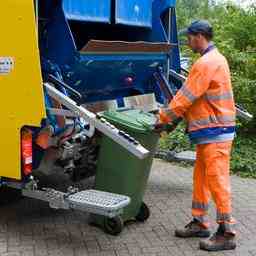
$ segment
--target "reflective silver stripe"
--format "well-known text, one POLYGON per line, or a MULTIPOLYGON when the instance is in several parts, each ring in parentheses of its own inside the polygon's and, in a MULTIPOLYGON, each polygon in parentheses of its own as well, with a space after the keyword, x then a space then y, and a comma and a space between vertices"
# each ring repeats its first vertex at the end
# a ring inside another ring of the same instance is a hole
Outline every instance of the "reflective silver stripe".
POLYGON ((229 115, 225 116, 209 116, 208 118, 196 120, 189 122, 189 129, 191 129, 204 126, 211 124, 222 124, 235 122, 236 118, 236 116, 234 115, 229 115))
POLYGON ((223 213, 217 212, 217 223, 218 223, 224 226, 225 233, 226 232, 235 234, 236 233, 235 230, 236 222, 235 220, 230 213, 223 213))
POLYGON ((185 84, 180 90, 183 95, 188 99, 189 99, 189 101, 193 102, 198 98, 190 92, 186 87, 185 84))
POLYGON ((235 234, 236 232, 235 233, 236 224, 234 223, 230 223, 224 222, 226 223, 221 224, 225 226, 224 227, 225 232, 230 233, 231 233, 235 234))
POLYGON ((208 220, 206 216, 200 215, 202 216, 193 216, 193 218, 197 220, 201 223, 207 223, 207 225, 209 221, 208 220))
POLYGON ((170 117, 172 121, 174 121, 180 118, 169 108, 165 108, 163 109, 165 114, 170 117))
POLYGON ((233 219, 231 214, 227 213, 224 214, 222 213, 217 212, 217 222, 225 222, 232 221, 233 219))
POLYGON ((219 95, 213 95, 207 94, 206 93, 205 98, 210 101, 225 100, 229 100, 233 99, 233 93, 231 92, 227 92, 219 95))
POLYGON ((192 204, 192 209, 199 209, 207 211, 209 208, 209 204, 202 203, 193 201, 192 204))

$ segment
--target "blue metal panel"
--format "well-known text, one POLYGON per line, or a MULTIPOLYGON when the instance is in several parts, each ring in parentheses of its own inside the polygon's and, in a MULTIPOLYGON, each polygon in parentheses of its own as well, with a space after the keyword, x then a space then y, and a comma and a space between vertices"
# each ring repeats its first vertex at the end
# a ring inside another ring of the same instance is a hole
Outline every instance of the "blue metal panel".
POLYGON ((134 26, 147 27, 151 28, 152 26, 152 0, 128 0, 130 1, 124 0, 116 0, 116 23, 119 24, 131 25, 134 26))
MULTIPOLYGON (((168 36, 164 27, 163 20, 161 19, 162 15, 166 12, 171 8, 175 7, 176 3, 176 0, 153 0, 152 14, 153 16, 152 21, 153 19, 152 30, 152 31, 150 35, 149 36, 149 40, 153 42, 157 41, 160 42, 167 42, 168 40, 168 36)), ((175 17, 174 17, 175 19, 177 18, 175 17)))
POLYGON ((175 8, 172 8, 171 11, 171 19, 170 42, 177 45, 177 46, 172 49, 170 61, 170 68, 173 69, 179 73, 180 73, 181 64, 180 59, 180 53, 178 37, 177 23, 176 16, 176 12, 175 8))
MULTIPOLYGON (((175 7, 176 5, 176 0, 161 0, 162 10, 167 9, 165 8, 175 7)), ((156 0, 152 0, 154 1, 156 0)))
POLYGON ((44 28, 43 32, 40 36, 40 52, 42 61, 50 60, 53 64, 64 64, 71 61, 73 59, 76 52, 75 42, 74 41, 69 27, 64 15, 61 5, 53 4, 53 1, 49 0, 43 0, 44 6, 43 4, 39 7, 46 9, 44 18, 48 20, 47 24, 44 28), (51 7, 51 12, 48 11, 48 7, 51 7))
POLYGON ((75 62, 63 68, 63 75, 64 81, 76 90, 80 92, 83 96, 82 103, 106 100, 111 100, 128 96, 135 94, 142 94, 155 92, 151 82, 152 77, 158 65, 165 67, 167 62, 167 55, 163 53, 148 54, 134 54, 130 53, 124 54, 83 54, 75 62), (127 84, 125 79, 130 76, 133 80, 133 84, 127 84))
POLYGON ((67 19, 72 20, 82 21, 101 22, 110 23, 111 17, 111 0, 63 0, 63 8, 67 19))

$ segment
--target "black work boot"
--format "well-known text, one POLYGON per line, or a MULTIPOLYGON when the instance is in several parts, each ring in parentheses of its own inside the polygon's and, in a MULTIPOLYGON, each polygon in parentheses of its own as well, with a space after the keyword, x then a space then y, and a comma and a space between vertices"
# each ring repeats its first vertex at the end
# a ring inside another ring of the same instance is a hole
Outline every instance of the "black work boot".
POLYGON ((208 228, 204 227, 198 220, 195 219, 190 222, 190 223, 186 225, 184 229, 176 230, 175 231, 175 236, 181 238, 191 238, 193 237, 206 238, 210 236, 210 232, 208 228))
POLYGON ((201 250, 212 251, 213 251, 234 250, 236 247, 236 237, 234 233, 231 233, 225 232, 224 226, 220 225, 216 233, 211 237, 207 240, 201 241, 200 242, 199 246, 201 250))

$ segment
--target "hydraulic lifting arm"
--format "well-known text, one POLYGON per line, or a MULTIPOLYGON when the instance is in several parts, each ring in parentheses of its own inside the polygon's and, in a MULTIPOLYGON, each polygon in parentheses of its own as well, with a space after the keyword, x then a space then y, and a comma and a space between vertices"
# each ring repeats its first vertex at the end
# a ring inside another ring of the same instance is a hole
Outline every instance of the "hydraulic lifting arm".
POLYGON ((105 120, 101 118, 98 118, 96 114, 92 113, 82 106, 79 106, 75 101, 71 99, 67 96, 56 89, 55 87, 48 83, 45 83, 44 86, 48 94, 53 98, 57 100, 72 112, 79 116, 89 123, 90 126, 94 127, 107 136, 123 147, 136 156, 141 159, 143 159, 149 155, 149 151, 147 150, 137 141, 124 132, 119 130, 114 126, 109 123, 105 120))

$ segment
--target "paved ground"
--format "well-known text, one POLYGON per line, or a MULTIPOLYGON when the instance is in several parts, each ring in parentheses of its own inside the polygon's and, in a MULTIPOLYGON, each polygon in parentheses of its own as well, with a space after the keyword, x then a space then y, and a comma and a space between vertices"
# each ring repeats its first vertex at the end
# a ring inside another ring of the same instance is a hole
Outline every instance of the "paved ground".
MULTIPOLYGON (((154 164, 145 200, 152 210, 152 218, 145 224, 130 224, 119 237, 111 237, 96 228, 87 225, 87 216, 81 213, 51 210, 45 203, 29 199, 24 199, 16 203, 0 209, 0 256, 41 256, 45 255, 52 256, 58 255, 69 256, 130 256, 135 255, 156 256, 207 255, 207 253, 198 251, 198 239, 180 240, 172 236, 176 226, 183 226, 190 217, 191 180, 192 174, 191 170, 173 166, 157 159, 154 164)), ((256 180, 244 179, 232 177, 233 184, 235 216, 239 221, 239 246, 235 253, 212 253, 208 255, 256 255, 256 180)), ((214 219, 214 212, 211 208, 211 215, 214 219)))

